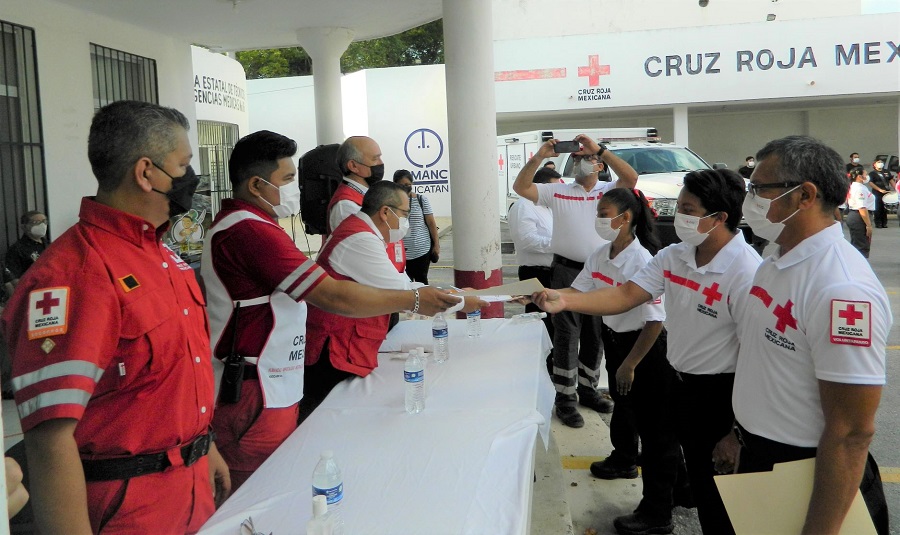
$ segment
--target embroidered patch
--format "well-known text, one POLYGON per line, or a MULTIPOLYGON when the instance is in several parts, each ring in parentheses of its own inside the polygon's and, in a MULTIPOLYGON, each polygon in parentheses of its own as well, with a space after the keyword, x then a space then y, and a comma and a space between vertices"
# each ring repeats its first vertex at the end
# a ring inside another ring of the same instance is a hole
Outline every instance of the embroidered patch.
POLYGON ((44 337, 65 334, 67 330, 69 287, 56 287, 33 290, 29 295, 29 312, 28 335, 29 341, 44 337))
POLYGON ((871 346, 871 302, 855 301, 832 300, 830 339, 831 343, 867 347, 871 346))
POLYGON ((56 344, 52 339, 48 338, 46 338, 43 342, 40 347, 46 353, 44 354, 48 354, 55 348, 56 344))
POLYGON ((126 293, 140 287, 140 284, 132 273, 126 276, 118 279, 126 293))

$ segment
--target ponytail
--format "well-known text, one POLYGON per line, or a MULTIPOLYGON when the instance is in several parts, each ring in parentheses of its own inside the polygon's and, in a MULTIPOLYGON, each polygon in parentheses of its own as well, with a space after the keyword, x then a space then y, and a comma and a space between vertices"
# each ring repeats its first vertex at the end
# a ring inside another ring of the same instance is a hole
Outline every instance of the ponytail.
POLYGON ((604 194, 603 199, 615 205, 620 213, 630 211, 633 217, 631 228, 633 234, 644 248, 654 255, 661 249, 661 243, 655 231, 655 220, 656 216, 643 193, 636 189, 632 190, 621 188, 617 188, 608 191, 604 194))

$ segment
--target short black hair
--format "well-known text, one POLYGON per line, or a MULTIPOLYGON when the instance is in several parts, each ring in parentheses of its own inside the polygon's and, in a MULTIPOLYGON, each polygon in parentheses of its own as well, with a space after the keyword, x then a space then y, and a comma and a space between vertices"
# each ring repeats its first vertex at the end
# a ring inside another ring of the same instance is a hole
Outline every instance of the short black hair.
POLYGON ((535 173, 533 181, 535 184, 547 183, 554 179, 560 179, 561 175, 555 170, 544 167, 541 168, 535 173))
POLYGON ((737 228, 742 216, 742 206, 746 192, 746 184, 741 176, 733 170, 723 168, 719 169, 696 170, 685 175, 683 183, 685 190, 698 197, 708 214, 725 211, 728 215, 726 225, 732 232, 737 228))
POLYGON ((755 156, 747 156, 745 159, 745 161, 747 161, 755 158, 753 157, 755 156))
POLYGON ((245 181, 255 176, 268 180, 271 175, 278 167, 278 159, 293 157, 297 151, 297 145, 295 141, 283 135, 266 130, 261 130, 241 138, 235 145, 228 162, 229 176, 233 189, 236 190, 245 181))
POLYGON ((24 225, 28 224, 33 216, 38 215, 45 215, 44 212, 37 210, 30 210, 22 215, 20 218, 20 224, 24 225))
POLYGON ((779 181, 792 182, 811 182, 816 186, 823 201, 823 210, 829 212, 846 200, 849 187, 842 159, 836 151, 815 138, 804 136, 794 135, 770 141, 756 155, 759 161, 772 157, 778 158, 775 170, 776 177, 779 181))
POLYGON ((414 179, 410 171, 405 169, 401 169, 394 172, 393 177, 393 182, 397 182, 404 178, 409 178, 410 182, 414 182, 414 179))
POLYGON ((383 180, 375 183, 369 188, 364 196, 362 204, 361 211, 367 215, 371 216, 378 212, 384 206, 388 206, 395 207, 398 200, 407 197, 406 191, 399 185, 393 182, 383 180))
POLYGON ((858 152, 854 152, 850 154, 850 158, 852 158, 855 154, 855 156, 859 157, 859 153, 858 152))

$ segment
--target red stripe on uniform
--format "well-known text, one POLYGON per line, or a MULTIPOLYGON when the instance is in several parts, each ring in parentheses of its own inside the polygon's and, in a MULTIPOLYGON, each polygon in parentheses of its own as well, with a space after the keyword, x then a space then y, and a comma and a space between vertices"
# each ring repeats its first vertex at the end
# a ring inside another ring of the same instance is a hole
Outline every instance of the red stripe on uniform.
POLYGON ((581 197, 564 195, 560 193, 554 193, 554 197, 565 200, 584 201, 595 201, 601 198, 602 194, 597 196, 585 197, 581 197))
POLYGON ((768 308, 771 304, 773 300, 772 296, 764 289, 758 286, 753 286, 750 291, 750 295, 758 297, 764 304, 768 308))
POLYGON ((700 284, 692 280, 672 273, 668 270, 664 270, 664 278, 671 279, 672 283, 680 285, 688 288, 694 291, 698 291, 700 287, 700 284))
POLYGON ((596 272, 592 272, 592 278, 600 280, 612 286, 621 286, 621 283, 617 283, 611 278, 607 276, 602 273, 596 272))

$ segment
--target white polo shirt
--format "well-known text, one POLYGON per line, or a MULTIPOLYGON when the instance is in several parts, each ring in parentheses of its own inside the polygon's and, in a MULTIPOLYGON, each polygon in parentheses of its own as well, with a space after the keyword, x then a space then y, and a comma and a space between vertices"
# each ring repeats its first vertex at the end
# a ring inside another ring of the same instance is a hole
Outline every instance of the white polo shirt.
POLYGON ((549 207, 536 205, 526 198, 522 197, 515 202, 510 209, 508 216, 510 234, 515 246, 517 263, 521 266, 540 266, 549 267, 552 262, 552 255, 550 247, 552 232, 552 215, 549 207))
POLYGON ((776 254, 764 260, 753 281, 740 340, 740 353, 733 395, 733 404, 737 420, 750 432, 783 443, 804 447, 817 447, 825 425, 818 385, 819 380, 850 384, 883 385, 886 379, 885 362, 886 343, 892 320, 890 305, 884 289, 865 258, 844 239, 840 224, 836 223, 803 241, 783 256, 776 254))
POLYGON ((874 195, 868 187, 861 183, 857 182, 851 183, 848 195, 848 206, 850 210, 859 210, 864 208, 870 211, 874 211, 876 199, 874 195))
MULTIPOLYGON (((596 289, 620 286, 644 268, 653 257, 636 239, 613 259, 609 258, 612 244, 608 243, 602 246, 589 257, 584 268, 570 286, 575 289, 584 292, 596 289)), ((615 332, 623 333, 642 329, 646 321, 665 321, 666 315, 662 295, 625 313, 603 317, 604 324, 615 332)))
POLYGON ((361 284, 383 289, 408 290, 424 286, 420 283, 411 281, 405 272, 399 272, 385 252, 386 244, 379 230, 367 214, 360 211, 348 217, 358 217, 367 223, 374 233, 360 232, 349 236, 335 246, 329 258, 329 264, 337 272, 352 279, 361 284))
POLYGON ((676 371, 693 374, 735 373, 738 352, 738 341, 740 322, 738 314, 747 299, 753 276, 761 261, 760 257, 738 231, 708 264, 697 268, 695 259, 696 247, 683 242, 671 245, 658 253, 645 268, 630 280, 656 298, 664 292, 668 331, 667 358, 676 371))
POLYGON ((576 183, 565 184, 555 183, 535 184, 538 190, 538 205, 549 207, 553 216, 553 228, 550 248, 553 253, 578 262, 584 262, 599 247, 608 242, 600 238, 594 230, 594 221, 597 216, 597 205, 604 192, 616 187, 617 182, 599 182, 587 193, 582 186, 576 183))

